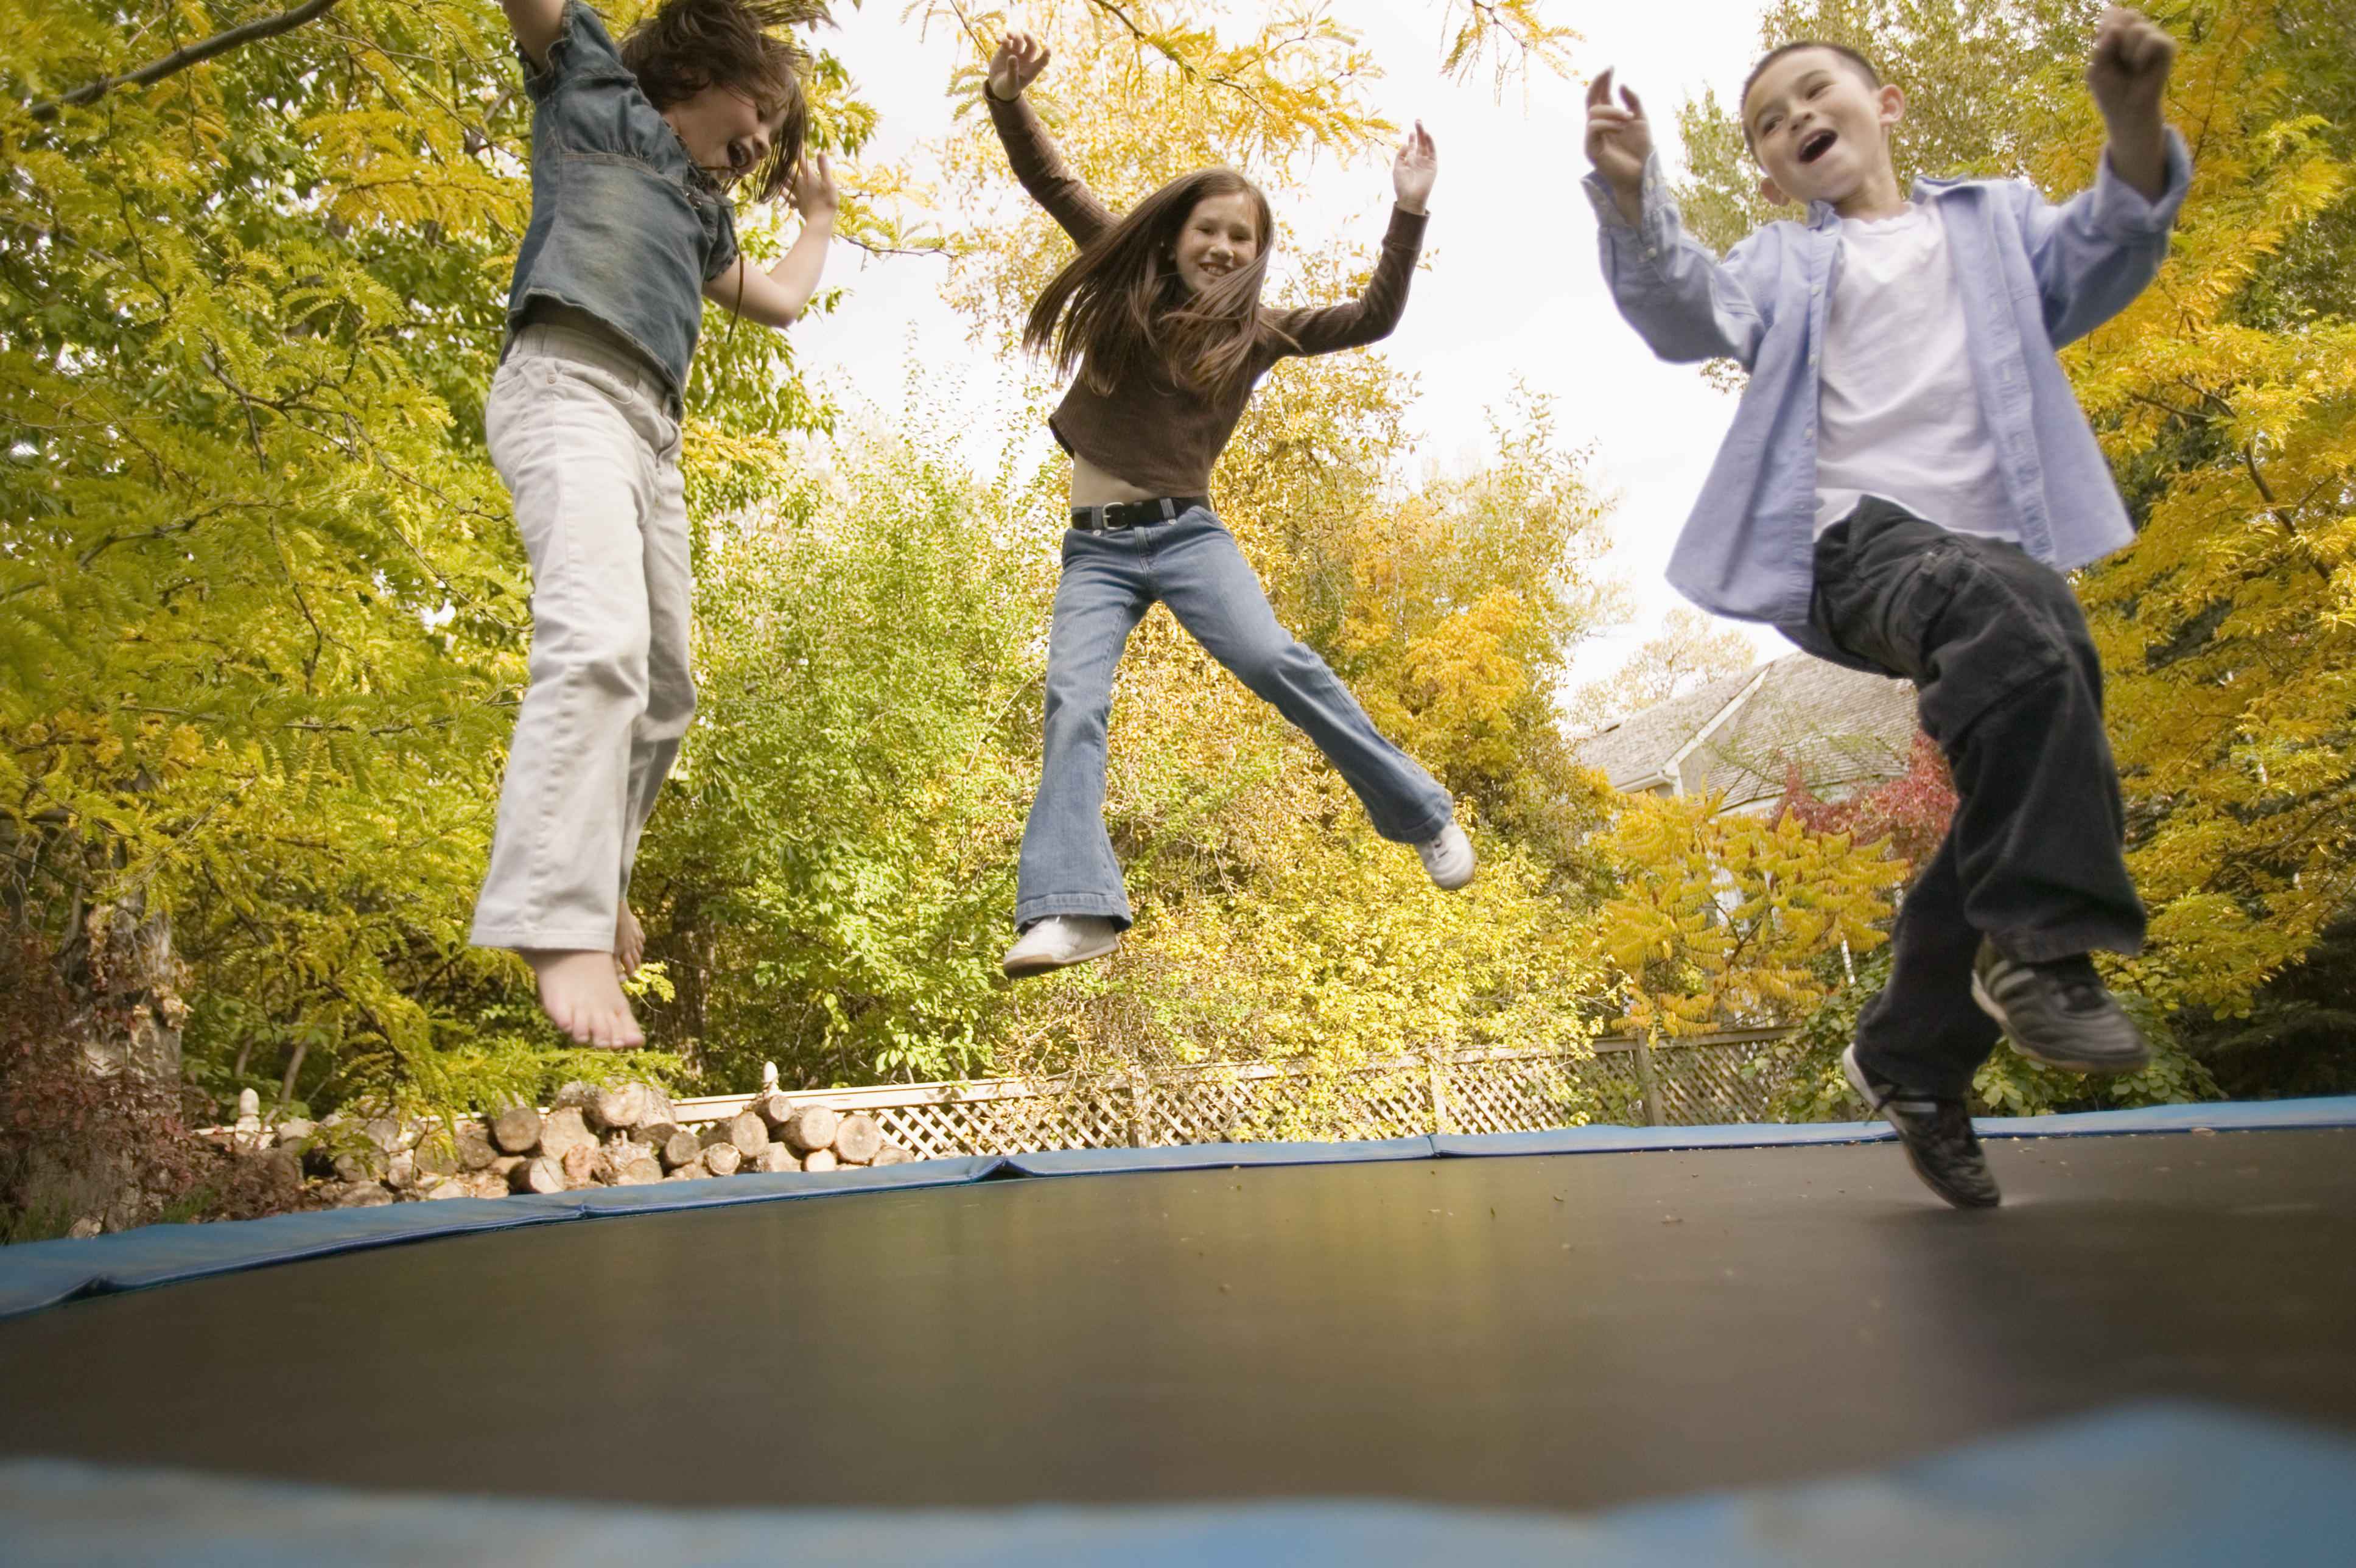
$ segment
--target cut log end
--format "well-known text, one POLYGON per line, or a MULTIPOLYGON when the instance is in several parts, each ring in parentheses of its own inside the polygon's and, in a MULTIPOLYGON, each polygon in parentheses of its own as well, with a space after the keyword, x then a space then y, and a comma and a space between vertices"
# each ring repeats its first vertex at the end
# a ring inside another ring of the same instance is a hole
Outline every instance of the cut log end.
POLYGON ((820 1105, 805 1105, 798 1108, 783 1126, 783 1141, 798 1152, 805 1153, 828 1149, 834 1141, 841 1119, 832 1109, 820 1105))
POLYGON ((564 1169, 560 1162, 543 1156, 524 1161, 510 1173, 509 1183, 512 1190, 519 1193, 550 1194, 564 1191, 567 1184, 564 1169))
POLYGON ((883 1146, 884 1138, 880 1126, 872 1115, 864 1112, 855 1112, 841 1118, 831 1146, 841 1160, 851 1165, 870 1163, 883 1146))
POLYGON ((518 1105, 501 1112, 492 1120, 490 1128, 493 1140, 500 1150, 509 1155, 521 1155, 530 1152, 540 1141, 542 1119, 539 1111, 530 1105, 518 1105))

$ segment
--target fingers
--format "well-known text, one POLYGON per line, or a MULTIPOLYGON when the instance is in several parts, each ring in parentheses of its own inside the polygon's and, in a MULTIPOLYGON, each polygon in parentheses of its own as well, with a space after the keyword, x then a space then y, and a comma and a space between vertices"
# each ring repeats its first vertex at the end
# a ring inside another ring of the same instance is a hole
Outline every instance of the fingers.
POLYGON ((1634 119, 1641 120, 1644 118, 1644 112, 1640 100, 1631 88, 1622 87, 1621 96, 1626 111, 1634 119))
POLYGON ((1586 101, 1590 110, 1610 104, 1613 73, 1616 68, 1607 67, 1590 84, 1586 101))

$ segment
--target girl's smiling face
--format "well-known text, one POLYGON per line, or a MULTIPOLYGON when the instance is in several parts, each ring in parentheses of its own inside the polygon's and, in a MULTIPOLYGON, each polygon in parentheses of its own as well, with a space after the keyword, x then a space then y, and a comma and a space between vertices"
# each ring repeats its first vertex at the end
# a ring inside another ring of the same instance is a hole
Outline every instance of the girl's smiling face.
POLYGON ((1778 203, 1826 200, 1843 209, 1862 200, 1896 197, 1896 182, 1888 147, 1888 131, 1903 117, 1904 93, 1894 85, 1870 86, 1852 62, 1826 48, 1803 48, 1772 61, 1753 82, 1743 106, 1744 122, 1756 155, 1767 176, 1762 187, 1768 199, 1778 203))
POLYGON ((1175 266, 1181 279, 1191 293, 1200 294, 1218 280, 1249 266, 1258 257, 1261 241, 1258 231, 1256 205, 1248 192, 1236 191, 1203 197, 1189 214, 1173 247, 1175 266))
POLYGON ((724 187, 759 165, 768 156, 787 114, 784 107, 765 113, 755 103, 737 93, 718 88, 708 88, 662 112, 664 117, 678 134, 694 162, 724 187))

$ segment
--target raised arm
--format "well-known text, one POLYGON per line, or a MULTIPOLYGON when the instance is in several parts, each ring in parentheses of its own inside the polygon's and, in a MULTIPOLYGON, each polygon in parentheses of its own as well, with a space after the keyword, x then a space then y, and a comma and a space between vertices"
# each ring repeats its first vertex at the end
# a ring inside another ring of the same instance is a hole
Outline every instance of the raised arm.
POLYGON ((1114 221, 1112 214, 1065 162, 1059 151, 1022 94, 1044 69, 1050 54, 1035 37, 1017 28, 1004 37, 994 54, 985 83, 984 98, 1013 172, 1025 189, 1076 243, 1084 246, 1114 221))
POLYGON ((546 69, 548 52, 562 32, 564 0, 500 0, 519 46, 535 71, 546 69))
POLYGON ((2125 308, 2154 277, 2167 256, 2171 228, 2190 183, 2190 155, 2180 136, 2166 125, 2160 108, 2175 47, 2172 38, 2134 11, 2113 7, 2101 18, 2086 73, 2091 91, 2108 125, 2108 143, 2093 186, 2055 207, 2023 182, 2001 188, 2019 208, 2021 229, 2039 284, 2049 336, 2056 347, 2081 337, 2125 308))
POLYGON ((1623 87, 1617 104, 1612 99, 1612 71, 1608 69, 1594 80, 1588 101, 1587 153, 1594 167, 1584 182, 1598 217, 1602 269, 1618 309, 1661 358, 1677 363, 1731 357, 1748 368, 1764 334, 1764 321, 1739 263, 1757 238, 1736 248, 1724 262, 1685 231, 1678 210, 1667 192, 1640 99, 1623 87))
POLYGON ((796 167, 789 197, 802 219, 802 229, 792 246, 774 267, 763 272, 740 251, 732 264, 704 286, 705 296, 748 321, 781 330, 797 321, 817 289, 831 240, 840 198, 827 156, 820 154, 796 167))
POLYGON ((1373 276, 1358 299, 1333 306, 1279 314, 1271 324, 1288 343, 1287 354, 1315 355, 1365 346, 1388 336, 1401 318, 1426 226, 1428 200, 1437 176, 1436 144, 1419 121, 1397 155, 1393 169, 1396 204, 1373 276))

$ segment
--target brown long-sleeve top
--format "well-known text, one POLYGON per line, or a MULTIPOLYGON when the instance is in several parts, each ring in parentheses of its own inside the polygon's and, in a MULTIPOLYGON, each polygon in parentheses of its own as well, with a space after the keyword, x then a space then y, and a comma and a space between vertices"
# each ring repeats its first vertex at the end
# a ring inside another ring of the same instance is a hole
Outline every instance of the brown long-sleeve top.
MULTIPOLYGON (((1097 392, 1083 376, 1076 380, 1049 421, 1062 448, 1150 493, 1168 496, 1207 495, 1212 469, 1241 417, 1252 384, 1282 357, 1320 354, 1368 345, 1387 336, 1401 317, 1427 218, 1394 208, 1373 277, 1359 299, 1331 307, 1261 312, 1265 329, 1241 389, 1225 397, 1187 388, 1165 369, 1120 380, 1108 394, 1097 392)), ((1023 97, 1003 101, 986 89, 982 92, 1015 176, 1042 208, 1083 248, 1116 219, 1068 165, 1023 97)))

